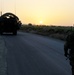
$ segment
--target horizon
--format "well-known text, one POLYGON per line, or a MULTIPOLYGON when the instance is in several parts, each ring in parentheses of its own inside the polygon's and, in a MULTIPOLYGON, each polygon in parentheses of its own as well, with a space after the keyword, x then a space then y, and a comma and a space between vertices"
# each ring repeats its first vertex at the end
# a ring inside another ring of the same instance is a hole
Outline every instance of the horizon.
POLYGON ((29 23, 37 25, 57 25, 64 26, 62 25, 67 26, 73 26, 74 22, 74 7, 73 9, 74 5, 74 0, 29 0, 31 1, 27 0, 21 0, 23 1, 17 0, 19 1, 15 0, 5 0, 7 1, 3 0, 0 0, 0 13, 2 10, 2 14, 9 12, 10 12, 17 15, 23 24, 29 24, 29 23))

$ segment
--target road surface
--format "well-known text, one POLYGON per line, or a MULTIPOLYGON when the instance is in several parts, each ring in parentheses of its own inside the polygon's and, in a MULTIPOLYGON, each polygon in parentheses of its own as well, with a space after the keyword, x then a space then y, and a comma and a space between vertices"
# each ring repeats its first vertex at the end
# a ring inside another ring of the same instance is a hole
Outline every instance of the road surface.
POLYGON ((28 33, 18 32, 18 35, 17 36, 9 35, 3 35, 2 38, 4 39, 5 45, 7 49, 7 75, 71 75, 71 68, 69 64, 69 61, 64 57, 64 53, 63 48, 64 42, 62 41, 57 40, 45 37, 38 35, 28 33))

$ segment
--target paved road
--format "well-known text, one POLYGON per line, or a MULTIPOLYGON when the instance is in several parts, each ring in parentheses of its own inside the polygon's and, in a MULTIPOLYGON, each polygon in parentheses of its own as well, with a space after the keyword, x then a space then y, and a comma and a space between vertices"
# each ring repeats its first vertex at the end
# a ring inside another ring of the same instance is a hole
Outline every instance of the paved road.
POLYGON ((7 50, 7 75, 71 75, 71 70, 70 70, 71 68, 68 62, 68 60, 65 60, 65 58, 63 54, 64 54, 63 50, 63 46, 64 42, 62 41, 56 40, 49 38, 33 34, 18 32, 18 35, 16 36, 8 35, 4 35, 2 36, 5 42, 5 43, 7 50))
POLYGON ((5 47, 5 43, 2 37, 0 35, 0 75, 6 75, 7 67, 6 59, 7 49, 5 47))

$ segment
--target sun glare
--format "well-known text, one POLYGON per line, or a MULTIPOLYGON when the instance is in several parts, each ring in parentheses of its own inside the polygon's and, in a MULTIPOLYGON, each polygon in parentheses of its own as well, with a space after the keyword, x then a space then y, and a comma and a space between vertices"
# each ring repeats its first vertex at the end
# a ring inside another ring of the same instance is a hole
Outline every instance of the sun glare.
POLYGON ((40 21, 40 24, 43 24, 43 21, 40 21))

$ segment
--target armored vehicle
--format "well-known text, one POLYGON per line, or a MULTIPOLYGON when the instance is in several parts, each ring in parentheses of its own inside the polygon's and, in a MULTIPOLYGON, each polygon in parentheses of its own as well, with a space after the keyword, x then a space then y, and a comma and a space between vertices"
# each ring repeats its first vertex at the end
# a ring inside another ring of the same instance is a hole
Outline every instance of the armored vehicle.
POLYGON ((3 34, 4 32, 7 33, 13 33, 13 35, 17 35, 17 30, 19 30, 21 26, 22 23, 21 22, 17 16, 12 13, 6 13, 0 16, 0 34, 3 34))

